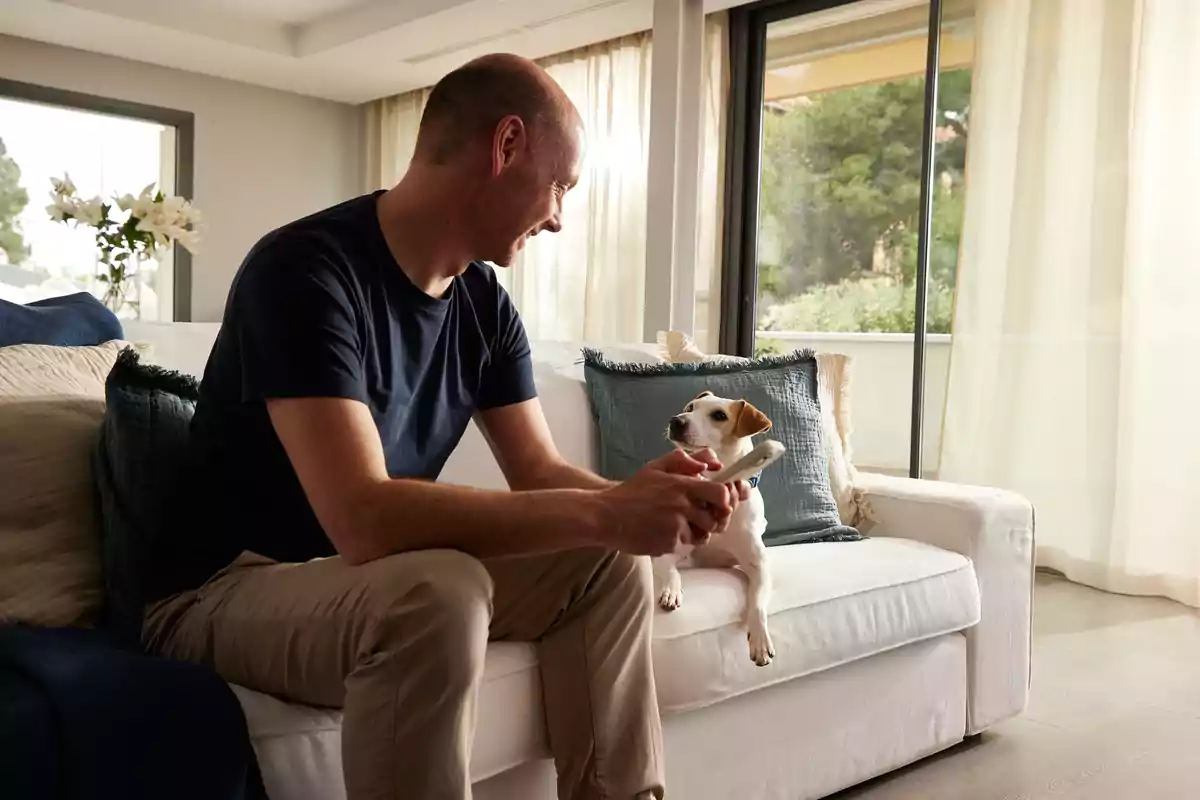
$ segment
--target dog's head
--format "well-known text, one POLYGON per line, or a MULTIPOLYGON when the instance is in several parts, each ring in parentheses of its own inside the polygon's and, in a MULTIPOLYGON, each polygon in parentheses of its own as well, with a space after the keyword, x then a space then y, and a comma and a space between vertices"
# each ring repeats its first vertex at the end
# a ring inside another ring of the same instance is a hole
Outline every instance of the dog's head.
POLYGON ((687 404, 682 412, 671 419, 668 428, 667 436, 676 445, 685 450, 697 450, 707 447, 717 451, 727 451, 740 440, 769 429, 772 423, 763 413, 745 400, 731 400, 718 397, 706 391, 687 404))

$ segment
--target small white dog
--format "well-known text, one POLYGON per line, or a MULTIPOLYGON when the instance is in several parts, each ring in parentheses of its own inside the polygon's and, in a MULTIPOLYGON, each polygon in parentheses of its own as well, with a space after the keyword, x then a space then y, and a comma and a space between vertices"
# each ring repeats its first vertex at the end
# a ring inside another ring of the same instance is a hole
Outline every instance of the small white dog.
MULTIPOLYGON (((703 567, 740 567, 748 579, 748 598, 746 617, 750 657, 759 667, 769 664, 776 653, 767 627, 767 607, 771 586, 762 537, 767 527, 761 495, 752 479, 749 499, 739 504, 723 533, 715 534, 702 546, 683 545, 674 553, 653 559, 656 592, 660 606, 669 612, 678 608, 683 598, 679 565, 703 567)), ((749 402, 717 397, 706 391, 687 404, 682 413, 670 419, 667 437, 681 449, 691 452, 710 447, 723 465, 733 464, 753 449, 752 435, 769 430, 772 422, 749 402)))

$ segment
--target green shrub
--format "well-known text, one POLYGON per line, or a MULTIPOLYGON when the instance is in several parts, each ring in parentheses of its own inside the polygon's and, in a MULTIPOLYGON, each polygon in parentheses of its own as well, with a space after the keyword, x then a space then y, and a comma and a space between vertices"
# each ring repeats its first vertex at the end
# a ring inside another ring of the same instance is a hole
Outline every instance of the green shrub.
MULTIPOLYGON (((842 280, 838 283, 815 286, 789 300, 774 303, 760 312, 760 331, 912 333, 915 326, 915 286, 887 277, 842 280)), ((953 308, 953 291, 936 280, 930 282, 928 294, 928 333, 950 333, 953 308)))

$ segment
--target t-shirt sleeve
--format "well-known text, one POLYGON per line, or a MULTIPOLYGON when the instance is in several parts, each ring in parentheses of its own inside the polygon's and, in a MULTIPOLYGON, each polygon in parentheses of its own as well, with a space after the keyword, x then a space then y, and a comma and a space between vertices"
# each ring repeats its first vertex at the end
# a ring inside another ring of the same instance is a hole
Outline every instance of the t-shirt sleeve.
POLYGON ((237 328, 242 359, 242 400, 247 401, 276 398, 333 397, 366 401, 362 367, 362 345, 352 289, 335 265, 310 248, 278 247, 258 253, 242 272, 234 296, 240 323, 237 328))
POLYGON ((506 291, 497 284, 497 332, 490 354, 490 359, 483 372, 478 406, 482 411, 526 401, 537 396, 533 376, 530 345, 521 319, 506 291))

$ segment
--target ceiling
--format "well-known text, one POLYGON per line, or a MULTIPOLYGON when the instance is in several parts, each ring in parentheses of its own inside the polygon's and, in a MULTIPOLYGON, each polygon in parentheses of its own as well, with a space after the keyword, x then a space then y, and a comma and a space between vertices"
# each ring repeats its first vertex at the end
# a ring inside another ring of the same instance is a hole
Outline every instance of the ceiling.
MULTIPOLYGON (((12 35, 348 103, 358 103, 428 85, 474 56, 497 51, 515 52, 535 58, 652 28, 653 0, 0 0, 0 32, 12 35)), ((737 5, 739 0, 705 0, 706 12, 737 5)))

